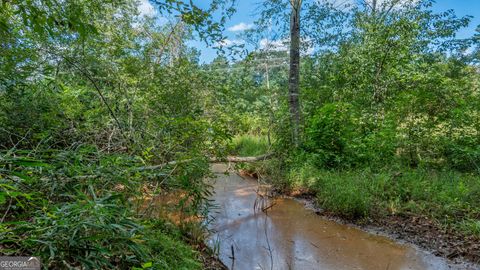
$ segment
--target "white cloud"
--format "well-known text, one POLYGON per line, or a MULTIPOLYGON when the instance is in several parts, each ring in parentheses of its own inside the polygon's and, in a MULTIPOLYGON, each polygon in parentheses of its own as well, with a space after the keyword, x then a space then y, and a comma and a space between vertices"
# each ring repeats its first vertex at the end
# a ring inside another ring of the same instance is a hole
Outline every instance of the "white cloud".
POLYGON ((243 40, 238 39, 234 40, 226 39, 224 39, 220 41, 215 43, 214 46, 215 47, 222 47, 237 46, 245 44, 245 41, 243 40))
MULTIPOLYGON (((289 49, 289 39, 273 40, 263 39, 259 41, 260 50, 281 51, 288 51, 289 49)), ((310 38, 303 38, 301 41, 301 54, 304 55, 310 55, 314 53, 315 49, 310 38)))
POLYGON ((228 28, 228 31, 234 32, 238 32, 248 30, 252 28, 253 28, 254 25, 253 24, 249 24, 242 22, 240 23, 228 28))
POLYGON ((315 48, 313 46, 309 46, 304 50, 305 51, 301 53, 304 55, 311 55, 315 52, 315 48))
POLYGON ((152 17, 154 16, 156 11, 155 10, 154 6, 148 1, 150 0, 139 0, 138 10, 141 16, 145 16, 152 17))
POLYGON ((358 1, 354 0, 318 0, 316 1, 320 4, 324 3, 328 3, 333 4, 333 5, 338 7, 342 7, 346 5, 349 5, 354 4, 358 1))
MULTIPOLYGON (((325 3, 329 3, 339 8, 352 7, 359 4, 363 4, 372 5, 373 1, 374 0, 317 0, 318 4, 325 3)), ((392 3, 394 4, 393 7, 395 9, 399 9, 402 5, 407 4, 416 4, 420 1, 418 0, 396 0, 394 3, 393 0, 376 0, 377 2, 377 8, 380 9, 389 8, 392 3)))
MULTIPOLYGON (((380 9, 384 8, 389 7, 393 4, 393 7, 396 8, 401 8, 402 5, 407 4, 417 4, 418 2, 418 0, 399 0, 395 1, 389 0, 377 0, 377 8, 381 8, 380 9)), ((374 0, 362 0, 365 2, 370 5, 372 5, 373 1, 374 0)))
POLYGON ((285 39, 281 40, 273 40, 263 39, 259 41, 260 49, 264 50, 266 49, 274 51, 287 51, 288 49, 288 40, 285 39))

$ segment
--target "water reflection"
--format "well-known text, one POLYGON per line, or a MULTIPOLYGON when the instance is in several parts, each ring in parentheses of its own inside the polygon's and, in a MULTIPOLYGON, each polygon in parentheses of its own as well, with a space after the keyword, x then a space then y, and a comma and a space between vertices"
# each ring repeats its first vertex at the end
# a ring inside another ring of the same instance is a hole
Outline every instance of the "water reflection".
POLYGON ((218 245, 220 252, 220 259, 232 269, 333 269, 338 270, 345 269, 392 270, 415 269, 452 269, 442 259, 419 252, 412 248, 398 244, 384 237, 369 234, 355 228, 339 224, 323 219, 311 211, 304 208, 303 204, 291 199, 278 199, 265 203, 261 206, 257 194, 258 186, 256 181, 249 179, 244 179, 235 174, 226 175, 221 173, 225 168, 220 165, 215 165, 214 169, 217 173, 217 178, 212 180, 216 192, 213 198, 218 205, 218 209, 212 215, 216 218, 210 227, 216 231, 210 242, 211 246, 218 245), (260 211, 255 211, 255 207, 266 207, 272 203, 276 204, 267 211, 267 215, 260 211))

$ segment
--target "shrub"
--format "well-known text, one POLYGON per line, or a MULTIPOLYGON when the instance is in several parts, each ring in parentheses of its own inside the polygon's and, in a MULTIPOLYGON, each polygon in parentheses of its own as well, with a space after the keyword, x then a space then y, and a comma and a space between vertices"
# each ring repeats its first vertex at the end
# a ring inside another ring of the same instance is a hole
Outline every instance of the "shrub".
MULTIPOLYGON (((0 226, 0 249, 4 255, 38 255, 49 268, 58 269, 76 268, 89 269, 130 269, 137 267, 150 265, 155 269, 201 269, 197 253, 185 243, 179 228, 147 215, 138 215, 137 206, 143 203, 144 189, 155 183, 164 183, 167 178, 172 181, 172 187, 183 188, 191 199, 182 209, 196 213, 201 210, 208 187, 201 182, 209 167, 199 162, 192 165, 183 164, 167 175, 163 172, 140 172, 133 169, 142 165, 138 159, 121 155, 104 155, 89 147, 83 147, 73 151, 57 151, 36 153, 38 159, 22 157, 21 152, 15 153, 16 157, 0 156, 0 211, 3 217, 0 226)), ((169 188, 160 184, 160 188, 169 188)))
POLYGON ((352 158, 349 154, 347 145, 352 137, 355 130, 351 106, 345 103, 331 103, 323 106, 311 117, 306 129, 306 136, 305 147, 307 150, 316 154, 319 165, 331 168, 345 165, 350 163, 352 158))

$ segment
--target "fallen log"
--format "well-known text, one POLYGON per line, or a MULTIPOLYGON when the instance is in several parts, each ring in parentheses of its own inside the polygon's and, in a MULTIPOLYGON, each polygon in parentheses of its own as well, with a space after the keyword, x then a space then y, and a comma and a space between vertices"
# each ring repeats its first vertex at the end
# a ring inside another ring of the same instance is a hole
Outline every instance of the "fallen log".
POLYGON ((176 161, 172 161, 156 165, 140 167, 136 169, 137 171, 154 170, 160 169, 168 165, 174 165, 176 164, 188 162, 192 160, 193 159, 185 159, 187 160, 176 161))
MULTIPOLYGON (((270 158, 273 154, 274 153, 270 153, 262 155, 250 157, 246 157, 228 156, 224 158, 210 158, 209 163, 227 162, 239 163, 244 162, 252 162, 261 161, 270 158)), ((154 170, 160 169, 168 165, 174 165, 187 162, 192 161, 192 159, 185 159, 187 160, 176 161, 172 161, 156 165, 140 167, 136 169, 139 171, 152 170, 154 170)))
POLYGON ((245 157, 227 156, 226 158, 220 159, 211 159, 210 162, 252 162, 265 160, 273 155, 273 153, 264 154, 264 155, 249 157, 245 157))
MULTIPOLYGON (((212 163, 230 162, 234 163, 249 162, 263 161, 273 156, 273 153, 264 154, 264 155, 249 157, 244 157, 228 156, 224 158, 210 158, 209 162, 212 163)), ((133 171, 143 171, 156 170, 161 169, 169 165, 174 165, 189 162, 194 159, 186 159, 184 160, 176 161, 172 161, 156 165, 146 166, 141 167, 133 168, 132 167, 133 171)), ((83 179, 96 178, 101 176, 99 175, 83 175, 79 176, 75 176, 72 178, 79 179, 83 179)))

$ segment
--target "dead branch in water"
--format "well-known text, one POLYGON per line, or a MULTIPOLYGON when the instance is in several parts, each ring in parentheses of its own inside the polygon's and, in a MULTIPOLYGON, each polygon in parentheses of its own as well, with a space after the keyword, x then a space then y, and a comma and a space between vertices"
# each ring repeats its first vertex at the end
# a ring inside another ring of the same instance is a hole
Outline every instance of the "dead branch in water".
MULTIPOLYGON (((271 157, 274 153, 270 153, 262 155, 251 157, 244 157, 228 156, 225 158, 210 158, 209 163, 216 163, 227 162, 234 163, 263 161, 271 157)), ((146 166, 135 168, 133 168, 133 171, 145 171, 162 169, 169 165, 175 165, 192 161, 194 159, 187 159, 183 160, 177 161, 176 160, 156 165, 146 166)), ((100 177, 100 175, 82 175, 73 177, 76 179, 84 179, 95 178, 100 177)))
POLYGON ((262 208, 262 211, 265 212, 269 209, 276 205, 275 201, 274 203, 271 204, 267 206, 262 208))

